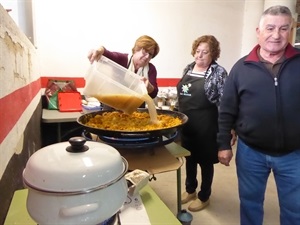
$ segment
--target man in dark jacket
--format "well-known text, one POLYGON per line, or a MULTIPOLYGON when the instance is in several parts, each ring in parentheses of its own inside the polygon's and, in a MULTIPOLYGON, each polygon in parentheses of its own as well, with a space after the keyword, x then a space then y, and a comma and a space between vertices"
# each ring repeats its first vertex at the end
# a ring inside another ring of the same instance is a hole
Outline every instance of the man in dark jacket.
POLYGON ((272 6, 263 13, 257 31, 258 44, 249 54, 238 61, 233 67, 225 84, 223 96, 221 100, 219 119, 219 131, 218 136, 219 150, 218 157, 220 162, 228 167, 233 155, 230 143, 231 137, 231 129, 235 130, 238 136, 236 159, 240 204, 240 224, 245 225, 263 225, 263 204, 267 181, 271 171, 273 172, 277 186, 280 209, 280 224, 285 225, 295 225, 300 223, 300 51, 288 44, 293 21, 291 11, 286 6, 272 6))

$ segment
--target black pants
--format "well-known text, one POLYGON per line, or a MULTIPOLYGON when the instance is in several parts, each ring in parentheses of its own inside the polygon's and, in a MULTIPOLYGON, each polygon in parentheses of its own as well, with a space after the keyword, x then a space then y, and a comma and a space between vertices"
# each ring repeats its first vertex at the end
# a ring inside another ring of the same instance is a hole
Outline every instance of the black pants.
POLYGON ((195 192, 198 185, 197 174, 197 168, 198 164, 200 165, 201 171, 201 183, 200 190, 198 193, 198 198, 202 201, 207 201, 209 198, 211 194, 211 189, 214 173, 214 165, 213 163, 198 163, 194 158, 189 156, 190 157, 186 157, 186 179, 185 184, 186 188, 186 192, 191 193, 195 192))

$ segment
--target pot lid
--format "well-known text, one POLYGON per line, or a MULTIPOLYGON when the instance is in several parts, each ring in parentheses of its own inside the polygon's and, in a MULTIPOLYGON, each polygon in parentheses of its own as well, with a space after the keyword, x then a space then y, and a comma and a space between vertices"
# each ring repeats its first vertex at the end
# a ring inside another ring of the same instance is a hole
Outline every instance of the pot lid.
POLYGON ((118 179, 126 173, 128 168, 126 160, 125 159, 126 164, 118 151, 111 146, 99 142, 87 141, 82 137, 73 137, 67 142, 63 142, 47 146, 34 153, 29 159, 23 172, 23 180, 26 185, 37 190, 52 192, 70 192, 87 191, 95 189, 99 187, 107 185, 118 179))

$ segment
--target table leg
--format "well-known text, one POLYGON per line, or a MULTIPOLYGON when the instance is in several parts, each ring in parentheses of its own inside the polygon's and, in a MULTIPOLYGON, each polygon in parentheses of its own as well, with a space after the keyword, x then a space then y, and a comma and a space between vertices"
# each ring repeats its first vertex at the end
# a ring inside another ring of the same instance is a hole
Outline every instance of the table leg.
POLYGON ((58 143, 61 142, 61 124, 59 123, 57 123, 57 130, 58 128, 57 133, 57 139, 58 143))
MULTIPOLYGON (((183 224, 191 224, 193 217, 191 213, 187 212, 187 210, 183 209, 182 210, 181 203, 181 168, 180 166, 177 170, 177 208, 178 212, 177 215, 177 219, 183 224)), ((179 159, 183 161, 183 157, 182 157, 179 159)))
POLYGON ((177 170, 177 212, 180 213, 182 209, 181 206, 181 168, 180 166, 177 170))

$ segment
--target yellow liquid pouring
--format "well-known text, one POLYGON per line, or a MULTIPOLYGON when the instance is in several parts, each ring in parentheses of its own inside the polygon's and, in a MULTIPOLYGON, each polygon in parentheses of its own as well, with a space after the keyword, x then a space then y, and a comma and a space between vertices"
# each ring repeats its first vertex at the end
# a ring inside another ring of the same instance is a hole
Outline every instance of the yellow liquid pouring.
POLYGON ((150 114, 150 119, 151 123, 157 124, 159 122, 157 118, 157 112, 153 99, 147 94, 143 95, 142 97, 148 106, 149 116, 150 114))

